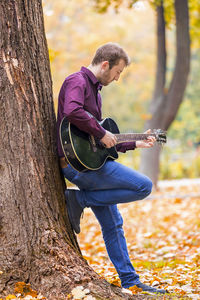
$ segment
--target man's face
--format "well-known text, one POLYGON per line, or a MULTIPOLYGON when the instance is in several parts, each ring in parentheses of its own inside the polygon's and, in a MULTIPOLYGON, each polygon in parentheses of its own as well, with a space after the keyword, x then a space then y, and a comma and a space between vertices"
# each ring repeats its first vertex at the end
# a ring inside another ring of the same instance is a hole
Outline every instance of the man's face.
POLYGON ((106 61, 102 63, 102 67, 100 77, 99 75, 99 80, 102 85, 105 86, 109 85, 112 81, 116 80, 117 81, 119 79, 120 75, 124 69, 125 65, 125 63, 123 59, 121 59, 117 65, 114 65, 110 70, 109 65, 110 64, 106 61))

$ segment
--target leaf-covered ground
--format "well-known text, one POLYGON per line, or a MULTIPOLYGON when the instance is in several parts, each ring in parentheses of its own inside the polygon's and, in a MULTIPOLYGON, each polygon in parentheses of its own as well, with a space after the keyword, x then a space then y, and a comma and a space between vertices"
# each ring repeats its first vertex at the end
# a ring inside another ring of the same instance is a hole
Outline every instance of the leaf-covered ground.
MULTIPOLYGON (((142 294, 140 290, 133 288, 130 291, 139 299, 190 299, 200 299, 200 179, 198 180, 184 180, 178 181, 160 182, 159 191, 153 193, 145 200, 132 203, 119 205, 119 207, 124 219, 124 229, 131 259, 134 266, 140 275, 141 281, 147 284, 158 287, 167 288, 170 293, 169 296, 149 296, 142 294)), ((98 223, 90 209, 86 209, 84 216, 81 222, 81 233, 78 237, 82 253, 89 263, 97 273, 111 283, 120 286, 120 281, 116 272, 113 266, 108 258, 98 223)), ((13 294, 8 295, 3 300, 19 299, 30 300, 48 299, 31 289, 30 285, 21 282, 17 283, 13 294)), ((96 298, 90 295, 81 285, 72 290, 70 294, 66 295, 66 299, 74 299, 95 300, 96 298)))
MULTIPOLYGON (((124 229, 130 255, 133 264, 140 276, 142 282, 167 289, 175 296, 191 299, 200 299, 200 180, 181 181, 161 182, 159 191, 152 193, 148 199, 128 204, 122 204, 118 206, 124 219, 124 229)), ((84 256, 95 271, 112 283, 120 286, 120 281, 116 272, 112 264, 108 258, 98 223, 95 218, 90 209, 86 209, 81 225, 81 233, 78 238, 84 256)), ((133 289, 133 293, 138 293, 140 292, 133 289)))

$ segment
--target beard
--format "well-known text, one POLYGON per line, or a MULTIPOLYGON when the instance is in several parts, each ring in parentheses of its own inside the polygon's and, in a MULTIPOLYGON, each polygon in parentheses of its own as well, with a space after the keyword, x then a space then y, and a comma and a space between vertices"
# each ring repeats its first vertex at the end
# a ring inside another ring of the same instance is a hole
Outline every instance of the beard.
POLYGON ((101 77, 100 79, 99 77, 99 82, 104 86, 106 86, 110 84, 113 80, 110 75, 110 70, 106 70, 108 71, 105 71, 101 77))

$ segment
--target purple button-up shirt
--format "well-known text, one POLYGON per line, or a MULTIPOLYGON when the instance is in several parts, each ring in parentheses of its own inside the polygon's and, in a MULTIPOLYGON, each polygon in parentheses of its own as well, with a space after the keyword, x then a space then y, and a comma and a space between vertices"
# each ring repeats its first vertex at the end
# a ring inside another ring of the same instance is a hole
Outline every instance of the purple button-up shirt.
MULTIPOLYGON (((102 105, 101 96, 99 92, 102 87, 101 85, 95 76, 88 68, 82 67, 80 71, 72 74, 66 78, 62 86, 59 94, 58 103, 57 126, 57 138, 58 154, 60 158, 64 156, 61 145, 59 137, 59 127, 62 119, 65 115, 69 121, 81 130, 86 132, 100 139, 105 135, 105 129, 95 120, 102 121, 102 114, 101 107, 102 105), (88 111, 92 116, 87 113, 88 111)), ((126 152, 126 150, 131 150, 135 149, 135 142, 131 142, 127 143, 122 143, 117 146, 117 150, 122 152, 126 152)))

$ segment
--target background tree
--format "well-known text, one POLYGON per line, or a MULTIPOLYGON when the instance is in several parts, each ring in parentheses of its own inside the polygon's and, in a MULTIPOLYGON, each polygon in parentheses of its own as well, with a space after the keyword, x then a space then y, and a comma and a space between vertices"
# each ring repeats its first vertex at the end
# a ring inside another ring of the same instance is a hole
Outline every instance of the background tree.
MULTIPOLYGON (((147 121, 145 127, 148 128, 160 128, 167 131, 174 120, 178 111, 180 105, 183 100, 183 97, 187 82, 190 64, 190 48, 189 25, 188 0, 175 0, 176 30, 176 57, 175 66, 169 88, 166 88, 166 46, 165 23, 163 2, 162 0, 156 8, 157 14, 157 65, 155 85, 153 96, 150 106, 151 119, 147 121)), ((155 185, 157 183, 159 171, 159 161, 160 147, 156 146, 148 151, 142 151, 141 167, 141 171, 151 177, 155 185)))
MULTIPOLYGON (((18 281, 30 282, 32 286, 50 299, 64 299, 74 286, 79 284, 90 289, 91 293, 102 299, 122 299, 122 295, 117 287, 114 294, 110 285, 99 277, 88 265, 82 257, 75 237, 71 229, 66 213, 64 201, 64 183, 60 175, 55 147, 55 118, 52 95, 52 84, 49 65, 48 52, 44 29, 42 9, 42 5, 40 0, 29 2, 21 0, 1 0, 0 5, 1 35, 0 42, 0 94, 1 98, 0 107, 0 197, 0 296, 5 295, 12 288, 14 283, 18 281)), ((129 298, 123 294, 123 299, 129 298)))

